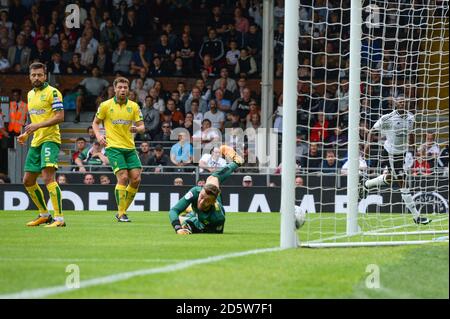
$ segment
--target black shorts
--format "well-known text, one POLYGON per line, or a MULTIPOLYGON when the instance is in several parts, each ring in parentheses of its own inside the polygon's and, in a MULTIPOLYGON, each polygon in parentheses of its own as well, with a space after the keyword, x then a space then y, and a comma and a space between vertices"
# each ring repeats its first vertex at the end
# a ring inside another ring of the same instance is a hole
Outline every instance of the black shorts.
POLYGON ((404 168, 405 156, 406 153, 400 154, 389 154, 383 147, 383 150, 381 156, 381 168, 387 168, 393 179, 395 180, 404 178, 406 173, 405 172, 404 168))

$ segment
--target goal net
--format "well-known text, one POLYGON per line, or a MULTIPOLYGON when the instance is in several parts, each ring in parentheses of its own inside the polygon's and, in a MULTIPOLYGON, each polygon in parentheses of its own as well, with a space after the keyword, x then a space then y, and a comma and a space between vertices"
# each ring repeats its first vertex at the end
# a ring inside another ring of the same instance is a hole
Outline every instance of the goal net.
POLYGON ((300 243, 305 246, 342 245, 382 245, 423 243, 448 239, 448 151, 449 81, 448 0, 369 0, 361 1, 339 0, 299 0, 299 45, 298 58, 296 178, 296 204, 306 211, 306 222, 299 231, 300 243), (351 176, 358 179, 358 183, 370 187, 369 191, 351 185, 351 176), (358 167, 348 162, 353 147, 353 154, 359 154, 358 167), (360 48, 360 56, 351 50, 351 41, 360 48), (350 78, 351 68, 360 69, 356 77, 350 78), (357 2, 362 6, 354 12, 350 6, 357 2), (351 23, 358 32, 350 33, 351 23), (351 13, 359 12, 360 17, 352 17, 351 13), (350 144, 351 136, 359 142, 350 144), (359 200, 352 206, 351 198, 359 200))

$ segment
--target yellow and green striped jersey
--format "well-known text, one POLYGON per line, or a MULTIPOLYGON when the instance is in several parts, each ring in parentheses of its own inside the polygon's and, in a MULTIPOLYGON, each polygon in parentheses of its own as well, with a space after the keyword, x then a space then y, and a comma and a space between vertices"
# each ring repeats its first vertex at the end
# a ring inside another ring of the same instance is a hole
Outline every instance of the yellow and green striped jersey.
POLYGON ((135 149, 135 146, 133 136, 129 129, 135 123, 144 120, 138 104, 128 99, 124 104, 119 104, 115 96, 114 97, 100 104, 96 116, 98 119, 102 120, 104 125, 107 143, 107 148, 135 149))
MULTIPOLYGON (((39 88, 34 88, 28 92, 28 110, 31 122, 32 123, 41 123, 50 119, 54 116, 54 111, 63 111, 63 101, 62 94, 55 88, 51 86, 46 82, 39 88)), ((36 147, 45 142, 53 142, 61 144, 61 138, 59 126, 60 125, 56 124, 55 125, 38 129, 34 132, 31 144, 32 147, 36 147)))

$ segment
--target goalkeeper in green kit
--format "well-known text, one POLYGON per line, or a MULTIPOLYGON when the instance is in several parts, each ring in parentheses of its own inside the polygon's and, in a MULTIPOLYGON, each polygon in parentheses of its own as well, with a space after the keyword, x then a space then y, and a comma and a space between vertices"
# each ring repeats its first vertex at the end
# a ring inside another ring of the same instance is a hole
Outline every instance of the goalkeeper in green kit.
POLYGON ((169 216, 171 223, 177 233, 181 235, 186 235, 194 233, 223 233, 225 220, 225 212, 221 201, 220 190, 220 184, 224 181, 238 168, 244 163, 243 159, 230 147, 223 144, 220 148, 221 154, 233 160, 230 164, 210 175, 203 187, 196 186, 190 189, 177 203, 170 211, 169 216))

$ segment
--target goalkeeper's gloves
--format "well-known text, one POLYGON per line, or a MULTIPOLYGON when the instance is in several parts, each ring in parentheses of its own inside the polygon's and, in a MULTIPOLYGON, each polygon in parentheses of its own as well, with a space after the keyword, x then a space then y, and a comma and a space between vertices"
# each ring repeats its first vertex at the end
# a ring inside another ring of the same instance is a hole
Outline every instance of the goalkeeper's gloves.
POLYGON ((178 222, 174 222, 174 224, 173 226, 177 234, 182 235, 187 235, 192 234, 192 230, 189 224, 185 223, 182 225, 178 222))

